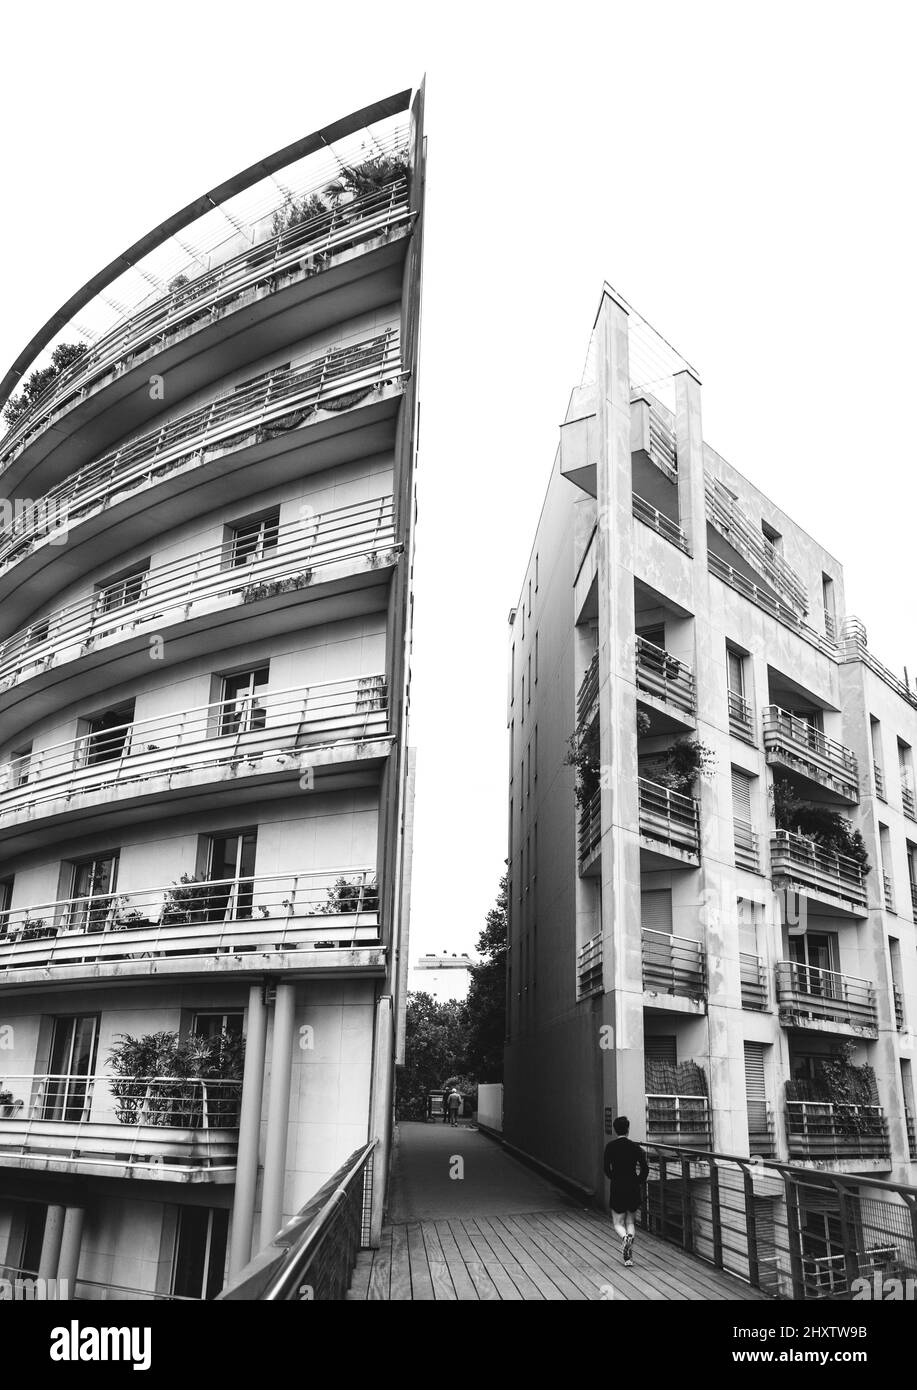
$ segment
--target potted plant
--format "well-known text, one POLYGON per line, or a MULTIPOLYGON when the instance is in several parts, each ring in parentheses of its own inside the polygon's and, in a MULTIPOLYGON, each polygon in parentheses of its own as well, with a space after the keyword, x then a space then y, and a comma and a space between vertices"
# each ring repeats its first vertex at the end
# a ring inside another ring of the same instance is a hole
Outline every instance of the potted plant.
POLYGON ((377 882, 375 878, 369 881, 358 879, 350 880, 341 875, 332 887, 327 889, 327 902, 316 909, 318 915, 354 914, 362 912, 377 912, 379 903, 377 882))
POLYGON ((25 941, 54 937, 58 934, 58 928, 53 924, 49 926, 45 924, 45 920, 40 918, 36 919, 27 918, 22 924, 20 940, 25 941))
POLYGON ((178 882, 173 884, 166 894, 161 919, 162 925, 179 925, 207 920, 207 913, 213 897, 210 886, 196 877, 183 874, 178 882))
POLYGON ((116 1115, 120 1124, 201 1129, 206 1118, 208 1128, 230 1128, 237 1125, 240 1088, 236 1083, 220 1086, 220 1082, 237 1083, 243 1078, 244 1040, 235 1034, 223 1033, 215 1037, 188 1036, 183 1038, 176 1032, 167 1031, 136 1037, 120 1034, 107 1059, 114 1073, 109 1085, 116 1102, 116 1115), (205 1088, 199 1082, 207 1082, 207 1115, 203 1115, 205 1088))
POLYGON ((3 1089, 0 1092, 0 1118, 10 1118, 18 1108, 18 1104, 15 1100, 11 1091, 3 1089))

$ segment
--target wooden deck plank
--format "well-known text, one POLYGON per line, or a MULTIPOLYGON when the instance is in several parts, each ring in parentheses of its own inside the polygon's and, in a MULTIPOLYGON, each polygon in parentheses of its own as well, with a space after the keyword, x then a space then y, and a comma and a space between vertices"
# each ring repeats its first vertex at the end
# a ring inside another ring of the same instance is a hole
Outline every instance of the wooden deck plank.
POLYGON ((601 1299, 608 1296, 602 1292, 602 1285, 611 1285, 616 1297, 646 1301, 665 1301, 677 1299, 681 1296, 677 1287, 669 1281, 655 1277, 655 1272, 643 1267, 624 1267, 619 1243, 615 1236, 613 1245, 590 1242, 583 1230, 558 1224, 543 1228, 544 1240, 557 1245, 575 1267, 580 1268, 583 1277, 595 1281, 598 1292, 592 1296, 601 1299))
POLYGON ((498 1233, 494 1229, 489 1219, 480 1216, 475 1219, 475 1224, 487 1241, 496 1256, 507 1270, 518 1290, 521 1298, 527 1301, 543 1300, 544 1296, 538 1286, 529 1276, 515 1258, 498 1233))
POLYGON ((519 1301, 522 1297, 514 1281, 511 1271, 495 1255, 488 1242, 477 1229, 474 1220, 464 1219, 463 1224, 467 1235, 480 1261, 500 1294, 501 1299, 508 1301, 519 1301))
POLYGON ((536 1228, 522 1216, 513 1215, 502 1218, 504 1226, 512 1230, 521 1244, 525 1245, 533 1258, 555 1284, 564 1298, 570 1301, 579 1301, 585 1299, 587 1295, 580 1283, 580 1278, 564 1259, 549 1247, 545 1249, 545 1244, 536 1228))
POLYGON ((391 1227, 392 1246, 391 1251, 391 1278, 389 1298, 392 1301, 410 1301, 413 1297, 407 1235, 407 1228, 401 1224, 391 1227))
POLYGON ((371 1276, 367 1298, 372 1301, 388 1301, 390 1296, 391 1253, 392 1237, 391 1228, 384 1228, 381 1234, 380 1248, 374 1252, 371 1276))
POLYGON ((552 1276, 552 1271, 545 1268, 545 1261, 524 1239, 520 1240, 515 1231, 508 1227, 507 1223, 510 1218, 504 1217, 493 1217, 491 1222, 519 1264, 541 1290, 545 1299, 552 1301, 561 1301, 567 1299, 567 1294, 561 1286, 563 1282, 562 1275, 559 1279, 552 1276))
POLYGON ((457 1301, 457 1294, 435 1225, 429 1221, 423 1221, 420 1226, 426 1252, 434 1296, 437 1301, 457 1301))
POLYGON ((458 1300, 465 1301, 476 1301, 478 1297, 477 1289, 466 1267, 451 1230, 448 1221, 442 1220, 431 1223, 440 1242, 444 1257, 458 1300))
POLYGON ((428 1256, 420 1223, 411 1223, 407 1228, 407 1240, 413 1301, 434 1301, 435 1297, 428 1256))
POLYGON ((351 1282, 345 1298, 351 1301, 367 1301, 369 1294, 369 1286, 372 1274, 374 1250, 360 1250, 352 1273, 351 1282))
POLYGON ((468 1273, 477 1291, 479 1299, 483 1301, 496 1301, 500 1299, 500 1294, 484 1265, 479 1259, 465 1231, 461 1220, 456 1218, 449 1222, 450 1229, 468 1273))

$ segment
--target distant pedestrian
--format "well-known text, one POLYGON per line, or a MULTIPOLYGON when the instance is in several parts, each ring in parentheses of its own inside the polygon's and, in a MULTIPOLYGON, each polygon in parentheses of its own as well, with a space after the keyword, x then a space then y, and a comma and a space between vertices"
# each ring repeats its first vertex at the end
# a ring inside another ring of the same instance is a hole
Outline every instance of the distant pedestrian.
POLYGON ((446 1087, 443 1091, 442 1096, 442 1109, 443 1123, 447 1124, 449 1120, 448 1101, 450 1093, 450 1088, 446 1087))
POLYGON ((463 1103, 461 1094, 454 1086, 448 1094, 447 1105, 449 1121, 454 1128, 457 1124, 458 1115, 463 1103))
POLYGON ((629 1138, 629 1118, 619 1115, 613 1122, 615 1138, 607 1143, 604 1153, 604 1172, 611 1182, 610 1199, 611 1216, 615 1232, 621 1237, 623 1245, 623 1261, 626 1266, 632 1266, 636 1211, 642 1206, 641 1188, 650 1171, 643 1148, 629 1138))

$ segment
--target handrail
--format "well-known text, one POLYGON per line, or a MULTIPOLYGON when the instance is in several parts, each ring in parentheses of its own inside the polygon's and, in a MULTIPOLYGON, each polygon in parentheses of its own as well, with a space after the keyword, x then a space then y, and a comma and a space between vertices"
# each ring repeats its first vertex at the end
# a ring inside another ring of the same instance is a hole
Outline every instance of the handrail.
POLYGON ((802 717, 775 705, 767 705, 763 711, 765 743, 785 739, 806 753, 820 758, 827 763, 833 772, 840 770, 847 774, 852 782, 858 782, 858 763, 856 755, 848 748, 839 742, 827 737, 802 717))
MULTIPOLYGON (((242 1080, 237 1078, 158 1075, 124 1076, 113 1073, 6 1073, 3 1085, 27 1094, 22 1115, 13 1117, 19 1126, 49 1123, 80 1126, 113 1124, 193 1129, 224 1131, 237 1129, 242 1080)), ((8 1120, 0 1122, 0 1144, 2 1139, 8 1120)))
POLYGON ((720 533, 753 563, 757 564, 767 579, 777 588, 783 591, 805 613, 807 609, 807 593, 799 575, 761 532, 756 531, 751 521, 733 498, 724 494, 718 486, 718 479, 705 470, 705 490, 708 518, 720 533))
POLYGON ((792 629, 801 637, 836 662, 838 658, 837 645, 805 623, 792 608, 763 591, 759 587, 730 565, 712 550, 708 550, 708 568, 710 572, 785 626, 792 629))
POLYGON ((842 882, 865 891, 865 878, 862 865, 859 861, 835 851, 827 851, 805 836, 785 830, 777 829, 771 840, 772 854, 785 855, 793 865, 803 867, 810 866, 818 873, 837 878, 842 882))
POLYGON ((635 517, 685 553, 690 555, 690 549, 684 532, 679 525, 645 499, 633 492, 632 499, 632 510, 635 517))
POLYGON ((636 679, 638 687, 689 713, 693 713, 695 706, 695 695, 694 678, 691 668, 657 645, 638 635, 636 639, 636 679))

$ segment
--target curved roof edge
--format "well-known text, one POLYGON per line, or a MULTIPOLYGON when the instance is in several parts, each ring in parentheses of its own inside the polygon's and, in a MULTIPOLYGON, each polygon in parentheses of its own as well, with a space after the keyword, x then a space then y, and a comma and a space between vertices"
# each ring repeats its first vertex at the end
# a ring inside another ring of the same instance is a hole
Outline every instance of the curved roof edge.
POLYGON ((199 197, 133 244, 93 277, 52 315, 11 365, 0 382, 0 408, 4 405, 30 366, 56 335, 86 305, 126 270, 169 238, 221 203, 267 176, 339 139, 409 108, 412 89, 407 89, 363 108, 292 143, 259 161, 199 197))

